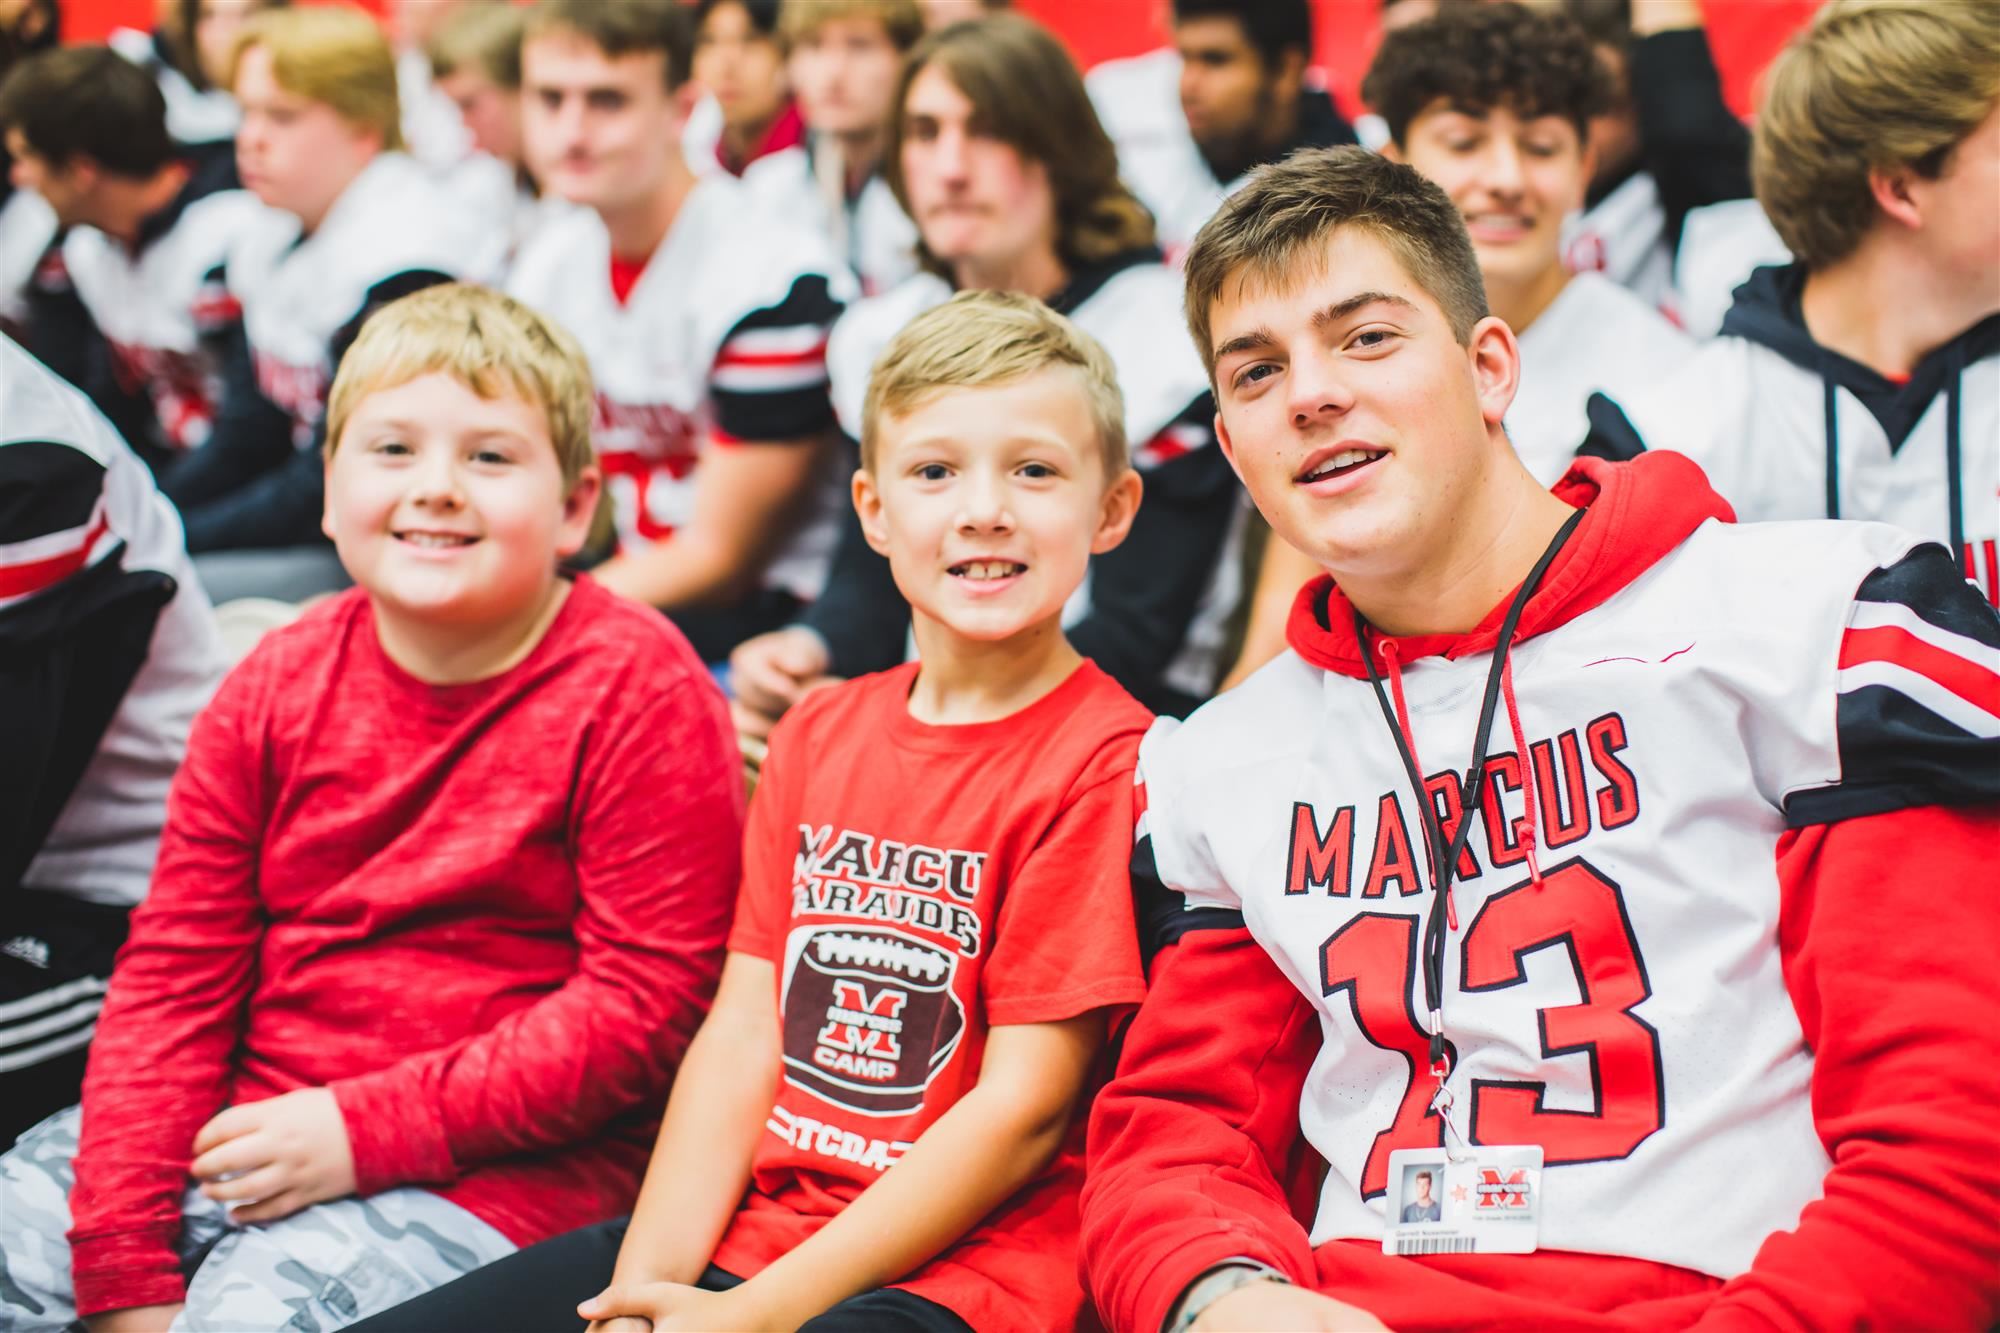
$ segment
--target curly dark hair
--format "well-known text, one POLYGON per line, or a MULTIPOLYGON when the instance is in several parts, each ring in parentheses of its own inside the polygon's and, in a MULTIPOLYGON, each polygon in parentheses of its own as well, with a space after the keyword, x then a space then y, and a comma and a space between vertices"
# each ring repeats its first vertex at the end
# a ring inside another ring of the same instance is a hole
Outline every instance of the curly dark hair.
POLYGON ((1576 126, 1580 137, 1586 135, 1590 118, 1610 108, 1617 93, 1612 78, 1582 27, 1563 13, 1531 10, 1517 3, 1445 5, 1436 17, 1386 35, 1361 88, 1363 100, 1385 119, 1394 142, 1402 144, 1411 121, 1441 98, 1455 109, 1476 113, 1503 106, 1526 119, 1558 114, 1576 126))

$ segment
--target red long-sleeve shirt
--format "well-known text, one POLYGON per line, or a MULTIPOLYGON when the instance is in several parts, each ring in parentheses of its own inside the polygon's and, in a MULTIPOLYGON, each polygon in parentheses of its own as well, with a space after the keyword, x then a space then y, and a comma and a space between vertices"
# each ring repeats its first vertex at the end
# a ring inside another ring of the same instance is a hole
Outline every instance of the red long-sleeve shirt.
POLYGON ((435 688, 406 675, 382 653, 366 597, 350 592, 270 637, 231 675, 197 723, 172 795, 158 868, 113 978, 87 1077, 70 1238, 80 1312, 179 1300, 185 1289, 174 1247, 195 1132, 224 1106, 310 1087, 331 1087, 344 1117, 362 1195, 409 1184, 432 1188, 523 1245, 628 1209, 648 1155, 651 1122, 712 992, 738 880, 743 793, 724 703, 686 642, 655 613, 614 597, 580 578, 540 644, 519 665, 485 682, 435 688))

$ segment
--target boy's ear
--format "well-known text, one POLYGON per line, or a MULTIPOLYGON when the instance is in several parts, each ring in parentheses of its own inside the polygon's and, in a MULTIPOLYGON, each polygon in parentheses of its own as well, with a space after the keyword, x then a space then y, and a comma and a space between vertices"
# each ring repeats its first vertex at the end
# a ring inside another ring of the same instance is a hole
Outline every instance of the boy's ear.
POLYGON ((1520 356, 1514 332, 1496 316, 1488 316, 1474 325, 1468 340, 1467 353, 1483 418, 1489 426, 1500 426, 1518 391, 1520 356))
POLYGON ((584 549, 591 537, 603 488, 602 475, 598 467, 594 463, 582 469, 563 501, 563 516, 558 535, 557 554, 561 559, 568 559, 584 549))
POLYGON ((1090 548, 1092 554, 1102 554, 1119 546, 1128 534, 1143 498, 1143 482, 1137 470, 1128 467, 1108 487, 1101 503, 1098 527, 1090 548))
POLYGON ((886 558, 889 554, 887 532, 883 520, 883 507, 881 494, 872 476, 866 468, 857 468, 851 481, 851 497, 865 538, 872 549, 886 558))
POLYGON ((322 513, 320 525, 322 533, 330 540, 337 542, 331 497, 331 471, 332 461, 330 451, 323 459, 323 496, 322 513))
POLYGON ((1912 169, 1906 166, 1886 168, 1871 168, 1868 174, 1868 184, 1871 195, 1879 211, 1910 230, 1921 229, 1923 214, 1911 192, 1912 169))

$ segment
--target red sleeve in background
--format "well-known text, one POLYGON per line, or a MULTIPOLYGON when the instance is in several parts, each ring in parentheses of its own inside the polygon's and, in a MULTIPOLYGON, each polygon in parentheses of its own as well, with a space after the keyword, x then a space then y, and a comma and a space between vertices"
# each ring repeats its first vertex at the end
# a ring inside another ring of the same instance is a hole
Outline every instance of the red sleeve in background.
POLYGON ((1812 1097, 1815 1124, 1833 1162, 1821 1200, 1807 1206, 1796 1229, 1769 1237, 1749 1272, 1726 1284, 1703 1328, 1990 1328, 2000 1314, 2000 1016, 1992 982, 2000 945, 2000 892, 1994 862, 2000 851, 2000 806, 1961 808, 1919 807, 1790 832, 1780 844, 1781 940, 1787 982, 1815 1060, 1812 1097))
POLYGON ((1089 1171, 1083 1194, 1080 1258, 1085 1284, 1110 1328, 1154 1333, 1186 1285, 1207 1268, 1236 1255, 1261 1260, 1303 1285, 1314 1284, 1316 1269, 1306 1233, 1287 1201, 1298 1155, 1300 1092, 1321 1040, 1313 1012, 1245 928, 1191 931, 1156 960, 1147 1001, 1127 1032, 1117 1073, 1093 1106, 1089 1129, 1089 1171))

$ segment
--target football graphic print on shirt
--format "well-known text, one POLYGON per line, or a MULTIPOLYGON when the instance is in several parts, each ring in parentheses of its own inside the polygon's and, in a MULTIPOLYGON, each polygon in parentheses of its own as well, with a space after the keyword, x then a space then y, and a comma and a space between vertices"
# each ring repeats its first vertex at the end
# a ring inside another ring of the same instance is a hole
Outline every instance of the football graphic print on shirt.
POLYGON ((787 1082, 843 1109, 869 1116, 904 1116, 921 1110, 928 1085, 956 1051, 967 1025, 963 1005, 953 991, 958 956, 899 932, 822 925, 796 929, 787 943, 788 963, 782 1005, 784 1020, 784 1076, 787 1082))

